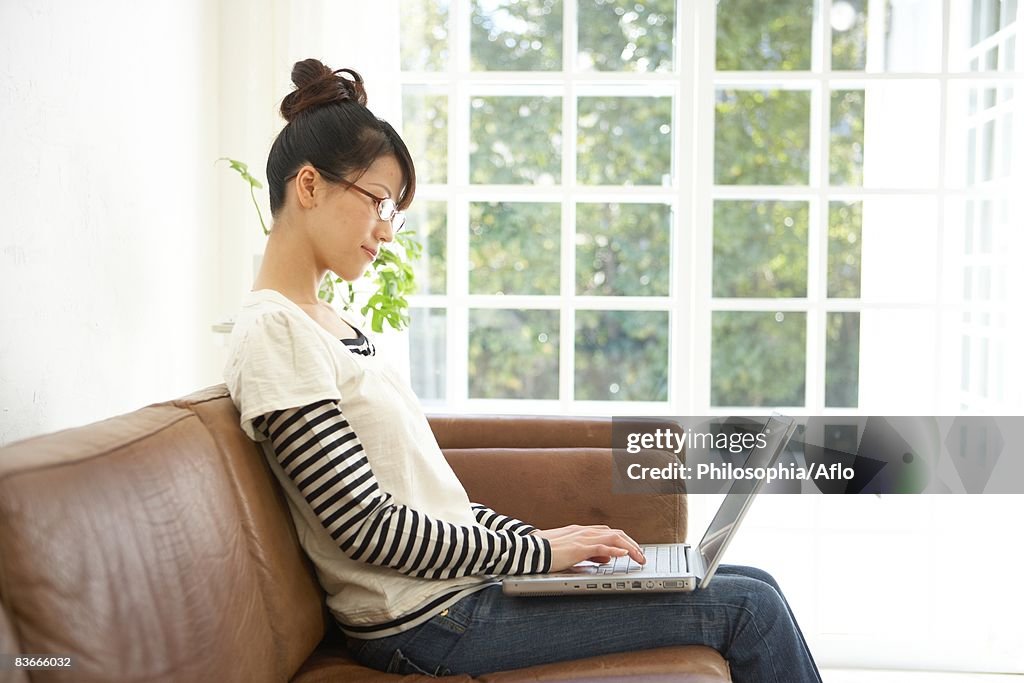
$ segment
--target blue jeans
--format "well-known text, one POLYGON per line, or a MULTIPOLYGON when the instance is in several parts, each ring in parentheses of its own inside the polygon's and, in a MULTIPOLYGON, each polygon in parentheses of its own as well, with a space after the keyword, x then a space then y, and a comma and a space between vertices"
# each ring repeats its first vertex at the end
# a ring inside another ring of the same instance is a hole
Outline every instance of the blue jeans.
POLYGON ((392 673, 439 675, 466 673, 472 675, 568 660, 675 645, 706 645, 718 651, 728 661, 735 682, 777 683, 821 682, 818 670, 792 612, 774 579, 767 573, 751 567, 722 565, 708 588, 688 593, 648 593, 617 595, 514 597, 503 595, 500 586, 489 587, 467 597, 424 624, 394 636, 371 640, 348 639, 352 654, 362 665, 392 673))

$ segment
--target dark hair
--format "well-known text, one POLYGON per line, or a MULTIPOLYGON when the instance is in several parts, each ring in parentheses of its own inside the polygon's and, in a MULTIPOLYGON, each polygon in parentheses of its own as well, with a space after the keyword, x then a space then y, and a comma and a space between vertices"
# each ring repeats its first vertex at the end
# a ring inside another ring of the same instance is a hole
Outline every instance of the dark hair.
POLYGON ((377 117, 366 108, 367 98, 361 75, 349 69, 331 70, 317 59, 305 59, 294 64, 291 77, 296 88, 283 99, 280 109, 282 115, 288 122, 275 139, 268 157, 266 172, 269 187, 271 212, 275 217, 284 203, 286 181, 295 175, 304 163, 312 165, 328 180, 336 182, 355 171, 363 172, 379 157, 390 154, 395 156, 403 172, 405 187, 395 202, 401 210, 411 203, 415 192, 416 180, 414 164, 406 146, 392 126, 377 117))

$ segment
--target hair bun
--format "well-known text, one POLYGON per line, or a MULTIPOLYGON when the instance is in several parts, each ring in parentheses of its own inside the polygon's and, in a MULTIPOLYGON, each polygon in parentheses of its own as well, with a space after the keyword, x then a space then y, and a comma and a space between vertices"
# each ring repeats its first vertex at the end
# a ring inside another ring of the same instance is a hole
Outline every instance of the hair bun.
POLYGON ((304 110, 326 105, 339 103, 351 100, 363 106, 367 104, 367 96, 362 77, 356 72, 350 69, 340 69, 333 71, 318 60, 312 58, 296 62, 292 71, 291 77, 296 89, 284 98, 281 105, 281 114, 289 123, 304 110))

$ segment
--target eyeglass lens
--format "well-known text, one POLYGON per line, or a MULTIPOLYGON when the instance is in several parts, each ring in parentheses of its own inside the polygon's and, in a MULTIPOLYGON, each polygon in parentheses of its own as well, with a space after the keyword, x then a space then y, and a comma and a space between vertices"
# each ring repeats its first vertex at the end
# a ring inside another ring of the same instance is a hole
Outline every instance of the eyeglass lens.
POLYGON ((397 207, 394 201, 390 198, 386 198, 378 203, 378 211, 380 218, 391 222, 393 230, 397 232, 401 230, 405 222, 405 217, 403 213, 397 211, 397 207))

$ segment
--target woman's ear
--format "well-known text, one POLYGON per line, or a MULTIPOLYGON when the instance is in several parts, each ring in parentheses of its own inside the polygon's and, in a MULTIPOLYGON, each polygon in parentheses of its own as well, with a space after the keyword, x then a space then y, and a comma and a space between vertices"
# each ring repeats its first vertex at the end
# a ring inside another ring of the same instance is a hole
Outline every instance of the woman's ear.
POLYGON ((307 164, 301 167, 292 182, 296 193, 299 204, 302 208, 309 209, 315 206, 318 187, 318 182, 319 174, 313 166, 307 164))

